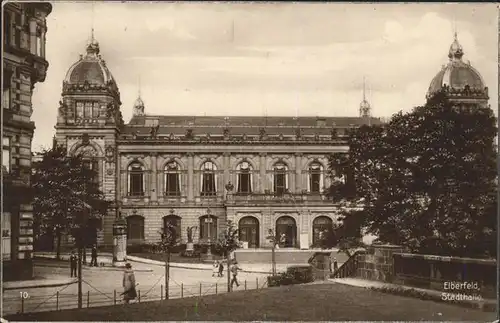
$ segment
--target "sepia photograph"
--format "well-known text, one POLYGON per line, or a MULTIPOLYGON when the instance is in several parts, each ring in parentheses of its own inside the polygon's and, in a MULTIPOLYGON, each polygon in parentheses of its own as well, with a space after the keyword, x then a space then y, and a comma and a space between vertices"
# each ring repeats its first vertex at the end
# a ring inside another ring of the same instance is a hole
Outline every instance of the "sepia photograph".
POLYGON ((2 3, 2 49, 1 290, 0 317, 2 321, 443 321, 499 322, 498 142, 500 11, 496 3, 203 2, 79 1, 7 1, 2 3))

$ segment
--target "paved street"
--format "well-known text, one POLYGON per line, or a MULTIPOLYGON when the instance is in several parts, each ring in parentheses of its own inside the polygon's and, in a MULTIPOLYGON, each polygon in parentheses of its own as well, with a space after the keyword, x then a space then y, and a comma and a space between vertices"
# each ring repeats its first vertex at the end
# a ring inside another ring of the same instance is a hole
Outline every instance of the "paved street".
MULTIPOLYGON (((27 288, 15 290, 5 290, 4 295, 4 314, 10 314, 20 312, 42 311, 77 307, 77 284, 60 287, 34 288, 27 288), (23 305, 21 298, 22 292, 26 298, 23 305)), ((200 282, 201 284, 201 295, 227 292, 227 277, 212 277, 212 271, 203 270, 176 268, 170 268, 170 298, 200 296, 200 282)), ((120 301, 122 289, 122 271, 95 269, 83 270, 83 307, 109 305, 114 304, 115 294, 118 304, 120 301)), ((159 300, 162 296, 161 286, 164 285, 164 267, 137 263, 131 263, 136 270, 135 274, 142 301, 155 299, 159 300), (147 272, 139 270, 150 268, 153 271, 147 272)), ((244 290, 244 282, 247 281, 247 289, 255 289, 257 284, 262 288, 266 282, 266 274, 259 274, 242 272, 238 275, 241 285, 237 290, 244 290)), ((35 275, 45 277, 56 277, 69 276, 69 268, 47 267, 35 266, 35 275)))

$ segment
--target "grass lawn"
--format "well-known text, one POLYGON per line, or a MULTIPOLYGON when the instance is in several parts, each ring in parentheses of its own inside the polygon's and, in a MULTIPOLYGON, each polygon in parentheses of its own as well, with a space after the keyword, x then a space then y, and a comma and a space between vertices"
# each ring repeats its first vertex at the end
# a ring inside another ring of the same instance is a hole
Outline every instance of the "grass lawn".
POLYGON ((146 303, 84 309, 36 313, 6 317, 10 321, 168 321, 198 320, 205 321, 332 321, 362 320, 375 321, 417 321, 421 320, 432 321, 457 320, 464 321, 495 321, 495 314, 442 303, 386 294, 366 289, 337 284, 315 284, 288 286, 207 296, 146 303))
MULTIPOLYGON (((203 259, 207 256, 203 254, 200 256, 203 258, 195 257, 183 257, 179 254, 175 253, 176 254, 171 254, 171 262, 176 263, 204 263, 203 259)), ((165 261, 165 255, 162 253, 132 253, 129 255, 143 258, 160 261, 165 261)), ((220 260, 221 258, 222 257, 216 255, 212 255, 213 260, 220 260)))

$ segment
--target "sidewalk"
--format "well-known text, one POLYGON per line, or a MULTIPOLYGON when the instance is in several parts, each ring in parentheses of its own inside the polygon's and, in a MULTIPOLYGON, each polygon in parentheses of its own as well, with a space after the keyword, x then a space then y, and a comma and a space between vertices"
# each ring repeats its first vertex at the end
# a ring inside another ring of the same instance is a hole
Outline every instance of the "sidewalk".
MULTIPOLYGON (((114 267, 111 253, 101 253, 97 258, 98 267, 94 267, 87 264, 82 264, 82 270, 104 270, 119 271, 123 271, 124 267, 114 267)), ((70 254, 66 253, 61 253, 60 257, 61 261, 59 264, 55 263, 39 264, 39 266, 56 266, 65 262, 67 262, 69 268, 69 260, 70 254)), ((56 259, 56 253, 42 253, 36 252, 34 256, 40 259, 56 259)), ((133 269, 137 272, 152 272, 153 270, 149 267, 138 265, 140 266, 135 265, 133 269)), ((87 260, 89 261, 90 257, 88 256, 87 260)))
POLYGON ((77 283, 78 279, 76 278, 59 277, 55 278, 56 277, 48 279, 38 279, 19 281, 13 281, 3 282, 2 287, 3 290, 10 290, 30 288, 55 287, 63 286, 72 284, 77 283))
MULTIPOLYGON (((266 274, 270 274, 272 271, 272 264, 259 263, 257 264, 239 264, 239 267, 242 268, 241 272, 253 273, 266 274)), ((202 270, 212 270, 214 266, 210 263, 170 263, 170 267, 175 268, 191 269, 202 270)), ((133 256, 127 256, 128 260, 138 263, 142 263, 160 266, 164 266, 166 264, 164 262, 133 256)), ((301 264, 276 264, 276 269, 279 273, 281 271, 285 272, 288 266, 297 265, 303 265, 301 264)))
MULTIPOLYGON (((436 300, 441 300, 443 293, 442 291, 419 288, 408 286, 396 284, 388 283, 381 282, 355 278, 334 278, 328 280, 335 283, 364 288, 385 289, 393 289, 414 290, 421 293, 424 293, 436 300)), ((480 308, 482 308, 486 305, 494 307, 498 301, 491 299, 482 299, 481 301, 475 300, 463 300, 463 302, 468 303, 475 305, 480 308)))

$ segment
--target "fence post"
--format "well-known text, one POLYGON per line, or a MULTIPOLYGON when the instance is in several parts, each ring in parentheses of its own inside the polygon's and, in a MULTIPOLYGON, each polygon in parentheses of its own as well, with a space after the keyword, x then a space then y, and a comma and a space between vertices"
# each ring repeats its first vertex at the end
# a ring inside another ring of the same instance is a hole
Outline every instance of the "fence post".
POLYGON ((24 298, 21 294, 21 313, 24 313, 24 298))
POLYGON ((218 285, 216 282, 215 287, 215 294, 218 294, 218 285))
POLYGON ((160 295, 162 301, 163 299, 163 285, 161 285, 160 288, 160 295))
POLYGON ((202 284, 200 281, 199 292, 200 298, 202 295, 202 284))
POLYGON ((59 291, 57 291, 56 294, 56 311, 58 311, 59 297, 59 291))
POLYGON ((256 277, 256 289, 259 289, 258 277, 256 277))
POLYGON ((89 302, 90 296, 90 291, 88 291, 87 294, 87 308, 89 308, 89 306, 90 300, 89 302))
POLYGON ((181 283, 181 298, 183 298, 183 283, 181 283))
POLYGON ((116 288, 114 291, 114 304, 115 306, 117 301, 116 296, 116 288))
POLYGON ((138 302, 140 303, 141 298, 141 294, 139 289, 138 294, 138 302))

